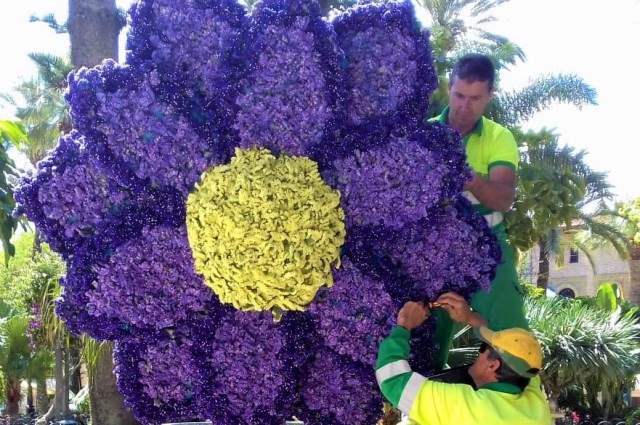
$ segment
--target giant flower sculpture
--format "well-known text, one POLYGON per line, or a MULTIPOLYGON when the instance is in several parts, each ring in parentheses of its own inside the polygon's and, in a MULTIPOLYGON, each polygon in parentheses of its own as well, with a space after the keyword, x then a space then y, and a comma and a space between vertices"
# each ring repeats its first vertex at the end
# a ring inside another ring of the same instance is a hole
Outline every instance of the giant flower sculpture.
MULTIPOLYGON (((211 418, 216 424, 279 424, 295 415, 307 424, 374 424, 382 404, 374 378, 375 352, 399 306, 407 299, 431 299, 450 289, 466 295, 487 287, 500 253, 487 226, 459 194, 469 174, 458 136, 441 125, 421 122, 436 82, 426 32, 419 29, 410 1, 390 1, 356 6, 329 22, 321 18, 318 5, 310 0, 265 0, 256 4, 251 14, 233 0, 142 0, 132 8, 126 65, 107 60, 96 68, 79 70, 69 76, 68 98, 74 128, 38 166, 37 174, 23 183, 16 196, 24 212, 68 263, 57 311, 71 330, 115 342, 114 357, 119 388, 136 417, 146 424, 211 418)), ((428 323, 412 342, 422 349, 412 361, 417 369, 429 371, 430 332, 428 323)))

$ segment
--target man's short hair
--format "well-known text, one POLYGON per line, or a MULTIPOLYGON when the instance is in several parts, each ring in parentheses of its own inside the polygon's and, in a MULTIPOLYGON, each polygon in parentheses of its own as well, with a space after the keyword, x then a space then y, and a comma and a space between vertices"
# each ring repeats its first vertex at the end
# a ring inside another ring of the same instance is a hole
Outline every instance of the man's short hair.
POLYGON ((478 81, 483 82, 488 82, 488 87, 489 91, 493 90, 495 82, 495 68, 490 58, 482 54, 467 54, 458 59, 451 73, 449 81, 449 87, 453 82, 454 78, 458 78, 471 83, 478 81))

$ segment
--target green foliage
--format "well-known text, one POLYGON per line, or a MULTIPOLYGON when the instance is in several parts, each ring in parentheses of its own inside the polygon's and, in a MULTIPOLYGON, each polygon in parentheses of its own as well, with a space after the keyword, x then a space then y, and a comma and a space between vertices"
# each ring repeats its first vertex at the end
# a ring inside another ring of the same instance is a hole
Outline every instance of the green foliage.
POLYGON ((36 77, 18 84, 14 89, 24 101, 19 101, 11 94, 0 94, 0 99, 14 107, 16 111, 16 116, 21 120, 29 140, 18 149, 25 154, 33 165, 43 158, 48 150, 54 147, 62 131, 70 130, 70 119, 68 115, 68 107, 63 97, 67 84, 66 78, 69 72, 73 69, 68 60, 54 55, 39 53, 30 53, 29 57, 37 67, 38 73, 36 77))
POLYGON ((529 282, 521 281, 521 286, 525 294, 525 297, 538 299, 543 298, 546 296, 544 289, 536 286, 529 282))
POLYGON ((541 76, 536 79, 523 88, 512 91, 496 93, 492 108, 487 111, 488 116, 506 126, 511 128, 527 121, 540 111, 545 110, 554 103, 564 103, 571 104, 580 109, 585 105, 596 105, 596 90, 590 86, 579 76, 562 74, 541 76))
POLYGON ((11 178, 17 178, 19 173, 7 152, 6 145, 10 143, 16 146, 21 146, 26 142, 27 138, 21 125, 17 122, 6 120, 0 120, 0 229, 0 241, 4 253, 5 261, 5 265, 7 265, 11 256, 15 254, 15 248, 11 242, 11 238, 16 230, 18 225, 18 220, 12 217, 12 213, 15 206, 15 202, 13 196, 13 189, 10 183, 11 178))
POLYGON ((27 328, 29 320, 27 316, 13 316, 6 321, 0 330, 3 337, 2 345, 0 345, 0 369, 4 372, 6 380, 14 382, 24 377, 30 362, 31 351, 28 345, 27 328))
POLYGON ((640 407, 631 411, 625 418, 625 425, 637 425, 640 421, 640 407))
POLYGON ((0 298, 8 305, 15 310, 14 314, 21 314, 26 315, 30 309, 27 300, 30 296, 31 292, 30 276, 31 259, 33 243, 33 233, 24 233, 18 237, 15 243, 15 255, 12 261, 0 273, 0 298))
POLYGON ((0 275, 0 297, 8 306, 14 310, 14 314, 28 315, 33 304, 41 305, 44 294, 53 286, 57 287, 58 280, 65 271, 64 263, 58 255, 50 250, 47 244, 42 244, 40 252, 34 251, 34 233, 24 233, 18 237, 15 243, 16 247, 16 253, 13 259, 0 275))
POLYGON ((640 196, 634 200, 618 205, 617 207, 619 214, 625 221, 625 226, 624 231, 632 242, 637 245, 640 245, 640 196))
POLYGON ((624 313, 619 309, 608 311, 594 307, 578 300, 569 300, 559 297, 548 299, 526 299, 527 315, 531 326, 538 337, 543 348, 544 364, 541 376, 545 388, 554 397, 573 386, 582 388, 586 396, 586 402, 591 409, 601 411, 615 407, 622 387, 626 382, 629 376, 640 371, 640 322, 634 310, 624 313), (602 405, 598 400, 599 393, 602 398, 602 405))

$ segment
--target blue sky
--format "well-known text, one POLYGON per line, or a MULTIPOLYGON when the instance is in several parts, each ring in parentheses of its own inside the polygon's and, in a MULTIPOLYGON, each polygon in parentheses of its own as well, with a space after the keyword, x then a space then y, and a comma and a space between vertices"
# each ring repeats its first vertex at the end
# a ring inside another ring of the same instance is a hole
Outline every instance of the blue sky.
MULTIPOLYGON (((555 128, 561 136, 560 142, 588 152, 587 161, 597 171, 606 171, 619 199, 629 199, 640 196, 640 188, 636 181, 640 175, 640 163, 637 156, 635 123, 640 121, 640 86, 637 75, 640 65, 640 58, 634 52, 640 37, 640 0, 616 0, 607 4, 595 1, 573 0, 513 0, 493 10, 497 20, 488 29, 507 37, 521 46, 527 55, 527 62, 516 65, 502 75, 502 88, 514 90, 525 85, 529 80, 545 74, 571 73, 579 75, 598 91, 598 105, 585 107, 581 111, 569 105, 556 105, 537 115, 524 127, 534 129, 545 127, 555 128)), ((50 52, 63 55, 68 49, 68 38, 63 35, 56 35, 43 24, 28 22, 29 15, 54 12, 60 21, 66 17, 67 0, 22 0, 13 2, 3 8, 3 23, 0 27, 0 38, 3 42, 3 64, 0 68, 0 91, 7 92, 22 78, 27 78, 36 71, 25 54, 31 52, 50 52)), ((131 0, 117 0, 118 5, 127 8, 131 0)), ((6 117, 11 111, 0 109, 0 116, 6 117)))

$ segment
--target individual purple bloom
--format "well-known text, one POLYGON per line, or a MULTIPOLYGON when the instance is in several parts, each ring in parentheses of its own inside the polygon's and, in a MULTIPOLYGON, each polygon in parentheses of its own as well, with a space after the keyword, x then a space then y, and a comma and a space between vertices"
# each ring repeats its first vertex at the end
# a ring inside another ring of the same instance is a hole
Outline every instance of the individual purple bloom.
MULTIPOLYGON (((227 407, 230 413, 241 418, 248 423, 254 423, 260 417, 270 423, 270 419, 283 413, 275 402, 282 388, 290 378, 282 374, 285 367, 284 359, 280 354, 285 348, 285 338, 270 312, 249 312, 237 311, 222 320, 214 336, 210 354, 211 367, 217 383, 212 391, 216 394, 226 397, 227 407)), ((280 418, 279 423, 284 422, 284 418, 280 418)))
POLYGON ((339 77, 338 64, 339 57, 335 42, 335 36, 320 16, 318 6, 310 1, 296 1, 288 3, 290 14, 270 8, 271 2, 258 3, 254 11, 247 55, 250 59, 248 77, 241 82, 242 92, 235 101, 239 109, 233 128, 239 133, 241 147, 265 147, 276 152, 282 152, 292 155, 303 155, 310 146, 321 141, 337 109, 337 81, 339 77))
POLYGON ((350 123, 356 125, 386 119, 392 122, 396 120, 395 116, 401 116, 417 123, 427 109, 429 96, 438 84, 432 63, 427 30, 420 30, 411 1, 387 1, 379 3, 371 3, 359 5, 349 9, 334 19, 333 23, 338 37, 338 44, 345 53, 347 66, 347 116, 350 123))
POLYGON ((205 311, 206 305, 213 295, 211 290, 204 285, 201 277, 195 273, 188 241, 184 226, 177 229, 164 226, 143 228, 141 237, 131 240, 117 249, 106 264, 97 267, 95 288, 87 293, 88 302, 87 307, 89 314, 99 317, 116 318, 134 327, 159 329, 172 326, 192 313, 205 311))
POLYGON ((315 355, 315 359, 308 369, 306 377, 303 381, 301 392, 307 408, 312 411, 302 412, 300 417, 307 425, 321 425, 334 423, 343 424, 375 424, 381 413, 381 396, 377 385, 373 368, 351 360, 324 348, 317 351, 315 355))
POLYGON ((333 164, 333 168, 324 173, 325 179, 342 194, 341 205, 346 214, 347 227, 367 225, 383 225, 392 229, 401 229, 405 224, 415 222, 427 216, 430 209, 440 207, 461 192, 464 183, 470 176, 467 169, 460 144, 456 143, 454 149, 460 150, 458 155, 450 155, 452 135, 436 132, 437 127, 422 128, 404 127, 400 126, 393 131, 381 132, 376 134, 378 140, 371 140, 369 136, 363 134, 359 140, 372 142, 367 150, 356 150, 349 156, 337 159, 333 164))
POLYGON ((180 115, 175 107, 158 99, 151 86, 155 83, 153 71, 150 80, 144 80, 136 90, 122 90, 105 94, 95 113, 100 117, 98 130, 103 133, 109 150, 124 161, 134 172, 136 176, 142 179, 149 179, 152 185, 169 185, 186 195, 189 192, 204 170, 211 166, 220 164, 226 156, 217 150, 217 140, 205 140, 198 135, 187 119, 180 115))
POLYGON ((361 273, 350 261, 347 257, 342 257, 340 269, 334 272, 334 285, 330 288, 321 288, 309 308, 310 315, 318 322, 318 332, 323 338, 324 344, 339 353, 373 367, 375 363, 376 355, 379 345, 391 326, 396 308, 390 297, 386 292, 383 284, 361 273))

